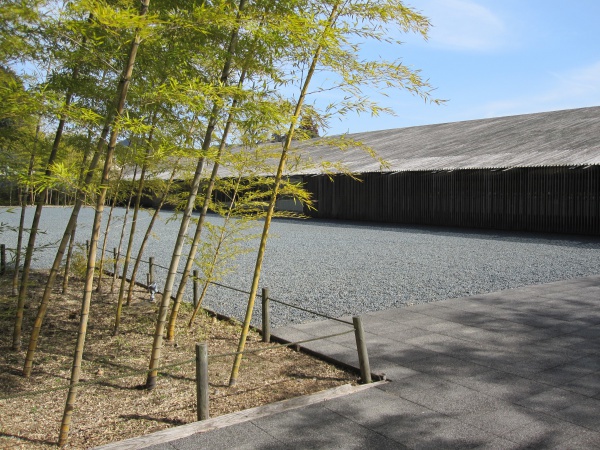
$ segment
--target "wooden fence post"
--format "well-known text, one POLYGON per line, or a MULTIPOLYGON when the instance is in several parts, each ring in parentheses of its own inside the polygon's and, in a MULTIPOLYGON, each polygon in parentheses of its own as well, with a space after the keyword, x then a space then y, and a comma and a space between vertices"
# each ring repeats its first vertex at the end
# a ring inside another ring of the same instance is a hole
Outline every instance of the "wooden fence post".
POLYGON ((4 275, 6 270, 6 248, 5 244, 0 244, 0 275, 4 275))
POLYGON ((197 396, 197 420, 204 420, 209 419, 209 394, 208 371, 208 347, 207 343, 196 343, 196 374, 197 396))
POLYGON ((262 341, 265 343, 270 343, 270 339, 271 335, 270 332, 270 318, 269 295, 269 288, 263 288, 262 291, 262 341))
POLYGON ((193 270, 193 304, 196 308, 199 300, 199 289, 198 274, 198 270, 193 270))
POLYGON ((118 258, 119 256, 117 252, 117 248, 113 248, 113 254, 114 262, 113 275, 111 285, 111 290, 110 288, 111 295, 114 291, 114 287, 117 276, 118 268, 118 258))
POLYGON ((115 248, 113 248, 113 257, 114 261, 113 268, 113 275, 117 273, 118 269, 118 264, 117 249, 115 248))
POLYGON ((149 285, 154 282, 154 257, 149 257, 149 270, 148 285, 149 285))
POLYGON ((353 319, 354 328, 360 368, 362 381, 365 384, 372 383, 371 374, 369 361, 362 323, 362 319, 358 316, 354 316, 353 319))

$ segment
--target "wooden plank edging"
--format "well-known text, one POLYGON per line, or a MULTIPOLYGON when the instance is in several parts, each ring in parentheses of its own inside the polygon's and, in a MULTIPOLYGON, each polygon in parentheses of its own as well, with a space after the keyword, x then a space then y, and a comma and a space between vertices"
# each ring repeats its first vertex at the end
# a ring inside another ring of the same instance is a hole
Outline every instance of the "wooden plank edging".
POLYGON ((163 430, 147 435, 116 442, 97 447, 92 450, 130 450, 139 449, 180 439, 193 435, 257 419, 263 417, 319 403, 381 385, 387 381, 381 381, 369 384, 357 385, 346 384, 335 388, 309 395, 289 399, 205 420, 163 430))

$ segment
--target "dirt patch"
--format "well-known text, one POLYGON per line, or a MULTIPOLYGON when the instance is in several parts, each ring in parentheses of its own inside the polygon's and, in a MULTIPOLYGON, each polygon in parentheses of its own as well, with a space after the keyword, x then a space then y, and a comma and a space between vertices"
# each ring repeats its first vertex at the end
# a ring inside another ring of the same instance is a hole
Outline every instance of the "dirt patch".
MULTIPOLYGON (((213 357, 235 351, 241 328, 239 324, 215 319, 206 313, 200 314, 193 327, 187 328, 191 307, 185 303, 181 309, 175 344, 164 344, 161 366, 171 366, 160 373, 157 386, 152 392, 139 388, 146 381, 143 371, 147 370, 158 305, 148 302, 148 293, 140 287, 135 288, 131 306, 125 307, 119 336, 112 336, 118 286, 110 294, 110 280, 103 282, 103 292, 94 294, 89 322, 82 372, 82 385, 79 392, 67 448, 86 448, 149 433, 196 420, 195 364, 193 360, 196 342, 209 342, 210 412, 212 417, 315 392, 348 383, 356 383, 358 376, 286 347, 245 355, 236 387, 227 387, 233 357, 213 357)), ((67 293, 63 294, 56 289, 42 330, 32 376, 28 380, 21 376, 25 353, 11 351, 16 299, 10 296, 10 282, 8 273, 0 281, 0 343, 0 448, 55 448, 66 397, 77 330, 83 288, 80 282, 73 280, 67 293)), ((45 274, 35 273, 32 278, 28 308, 25 313, 23 349, 27 348, 30 331, 44 287, 45 274)), ((250 332, 246 350, 265 348, 272 344, 263 344, 258 333, 250 332)))

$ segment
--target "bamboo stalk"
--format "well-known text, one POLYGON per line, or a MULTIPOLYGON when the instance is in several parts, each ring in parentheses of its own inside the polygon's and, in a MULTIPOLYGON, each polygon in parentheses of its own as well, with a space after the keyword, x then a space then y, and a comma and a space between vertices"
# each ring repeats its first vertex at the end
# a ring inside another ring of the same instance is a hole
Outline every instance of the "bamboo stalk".
MULTIPOLYGON (((247 306, 246 313, 240 338, 229 381, 229 385, 232 386, 236 384, 252 317, 253 310, 259 283, 262 266, 271 222, 274 214, 275 206, 287 158, 288 151, 290 147, 298 119, 300 116, 306 95, 322 51, 323 45, 319 44, 315 51, 295 108, 294 113, 285 142, 282 149, 274 183, 272 194, 265 219, 257 256, 253 278, 247 306)), ((332 9, 325 28, 323 34, 327 33, 334 25, 336 20, 340 3, 336 3, 332 9)))
MULTIPOLYGON (((106 155, 102 177, 102 187, 97 199, 96 208, 92 232, 84 292, 82 303, 80 321, 77 341, 73 361, 69 388, 60 430, 58 445, 62 446, 66 445, 77 394, 81 370, 81 365, 87 329, 87 325, 92 295, 96 253, 105 198, 108 186, 108 177, 110 169, 118 135, 118 131, 113 122, 113 126, 106 155)), ((117 116, 123 114, 125 103, 137 52, 141 41, 139 30, 137 30, 131 45, 127 62, 120 80, 117 101, 117 116)), ((150 0, 142 0, 139 15, 143 16, 147 14, 150 0)))
MULTIPOLYGON (((175 278, 182 252, 183 246, 200 183, 205 160, 202 156, 198 162, 180 227, 163 292, 156 325, 146 384, 146 389, 152 389, 156 386, 157 370, 160 359, 163 335, 167 317, 170 299, 173 289, 175 278)), ((238 26, 232 33, 227 53, 227 57, 220 78, 220 83, 226 85, 229 79, 233 57, 233 53, 237 45, 239 35, 241 14, 248 0, 240 0, 237 13, 238 26)), ((212 136, 218 120, 219 105, 215 102, 212 109, 202 145, 203 155, 210 147, 212 136)))

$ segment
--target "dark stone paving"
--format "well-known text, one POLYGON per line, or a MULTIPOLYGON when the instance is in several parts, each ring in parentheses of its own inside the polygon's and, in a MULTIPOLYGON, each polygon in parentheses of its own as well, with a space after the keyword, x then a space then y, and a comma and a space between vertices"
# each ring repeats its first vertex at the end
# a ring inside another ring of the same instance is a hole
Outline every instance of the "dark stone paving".
MULTIPOLYGON (((600 275, 366 314, 363 319, 372 372, 385 373, 390 382, 364 391, 314 405, 150 447, 154 449, 229 448, 267 449, 322 448, 417 448, 421 449, 460 448, 497 449, 537 448, 600 448, 600 275)), ((307 348, 356 367, 358 360, 353 334, 305 344, 307 348)), ((325 321, 282 328, 273 332, 278 336, 293 342, 336 333, 348 328, 339 322, 325 321)))

